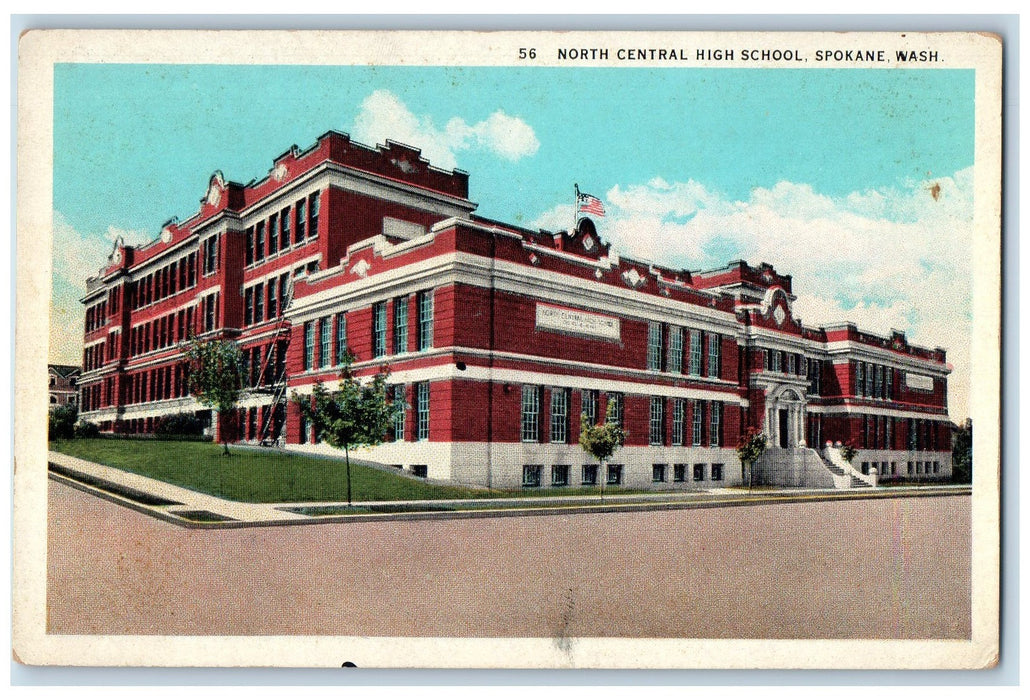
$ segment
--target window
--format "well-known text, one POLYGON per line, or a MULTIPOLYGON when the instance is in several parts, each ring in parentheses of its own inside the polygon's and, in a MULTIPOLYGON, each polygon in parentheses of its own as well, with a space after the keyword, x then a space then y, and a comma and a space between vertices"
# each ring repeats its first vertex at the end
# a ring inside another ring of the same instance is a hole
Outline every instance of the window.
POLYGON ((387 313, 385 302, 379 302, 374 304, 372 309, 373 321, 373 357, 379 357, 386 355, 387 351, 386 333, 387 313))
POLYGON ((717 334, 713 333, 708 335, 708 377, 718 378, 721 374, 721 336, 717 334))
POLYGON ((884 398, 891 399, 893 398, 893 368, 885 368, 885 394, 884 398))
POLYGON ((621 485, 623 481, 623 465, 608 465, 606 484, 612 486, 621 485))
POLYGON ((305 322, 304 327, 304 370, 312 370, 314 366, 314 341, 315 327, 313 322, 305 322))
POLYGON ((597 484, 598 474, 598 465, 583 465, 582 470, 582 477, 581 484, 584 486, 591 486, 597 484))
POLYGON ((613 392, 609 394, 608 398, 609 406, 614 406, 614 408, 610 409, 614 415, 615 422, 618 426, 623 427, 624 413, 624 398, 622 394, 613 392))
POLYGON ((272 214, 269 219, 268 227, 269 237, 269 256, 273 255, 277 253, 279 248, 279 232, 278 227, 277 214, 272 214))
POLYGON ((912 476, 913 472, 913 462, 908 460, 907 465, 907 474, 912 476))
POLYGON ((427 478, 428 474, 428 465, 418 465, 412 464, 411 468, 413 476, 421 478, 427 478))
POLYGON ((320 352, 321 368, 329 367, 332 363, 331 345, 332 337, 332 317, 325 317, 320 320, 320 352))
POLYGON ((253 296, 254 288, 247 288, 245 291, 245 304, 244 325, 248 326, 253 323, 254 301, 253 296))
POLYGON ((711 481, 722 481, 723 477, 724 465, 720 463, 715 463, 717 464, 712 464, 711 471, 711 481))
POLYGON ((693 416, 692 414, 692 446, 701 446, 702 442, 703 416, 704 416, 703 408, 704 404, 701 400, 696 399, 692 401, 693 416))
POLYGON ((864 378, 864 373, 865 365, 861 361, 856 364, 856 388, 854 392, 855 395, 860 396, 864 395, 864 389, 865 385, 864 378))
POLYGON ((680 446, 684 444, 685 430, 685 399, 674 399, 673 406, 672 445, 676 446, 680 446))
POLYGON ((550 441, 553 443, 567 443, 568 439, 568 390, 561 388, 552 388, 551 393, 550 430, 550 441))
POLYGON ((433 344, 433 290, 418 293, 418 350, 426 350, 432 348, 433 344))
POLYGON ((262 261, 265 256, 265 247, 266 243, 265 238, 265 222, 263 221, 256 224, 255 235, 255 261, 262 261))
POLYGON ((660 323, 650 321, 648 329, 647 369, 657 371, 661 371, 662 341, 662 327, 660 323))
POLYGON ((704 481, 705 477, 705 466, 703 463, 693 464, 693 479, 695 482, 700 481, 704 481))
POLYGON ((347 353, 347 330, 345 313, 341 312, 336 314, 336 364, 344 364, 347 353))
POLYGON ((597 425, 598 393, 596 390, 583 390, 581 395, 582 403, 582 413, 586 415, 588 425, 597 425))
POLYGON ((540 397, 539 386, 522 386, 521 425, 521 442, 539 442, 539 411, 540 397))
POLYGON ((245 261, 248 266, 254 263, 254 227, 247 227, 245 235, 245 246, 246 250, 245 261))
POLYGON ((778 372, 782 372, 782 352, 777 350, 770 350, 771 358, 771 371, 778 372))
POLYGON ((218 240, 217 236, 211 236, 203 242, 202 246, 203 254, 203 274, 208 275, 213 274, 217 268, 217 246, 218 240))
POLYGON ((205 332, 214 330, 216 326, 218 301, 218 293, 209 295, 204 298, 204 328, 205 332))
POLYGON ((535 488, 541 486, 541 479, 542 465, 524 465, 522 483, 523 488, 535 488))
POLYGON ((815 395, 819 395, 821 390, 821 360, 813 359, 808 362, 809 376, 809 393, 815 395))
POLYGON ((395 298, 393 305, 393 352, 396 354, 403 353, 408 351, 408 296, 395 298))
POLYGON ((866 369, 866 387, 864 395, 867 397, 873 397, 874 375, 873 365, 869 364, 866 369))
POLYGON ((654 464, 652 470, 652 483, 662 483, 666 481, 667 464, 654 464))
POLYGON ((268 318, 273 319, 281 315, 278 303, 277 290, 278 280, 272 279, 267 283, 268 305, 268 318))
POLYGON ((883 378, 883 367, 879 365, 875 365, 875 378, 873 388, 873 394, 874 398, 882 398, 883 378))
POLYGON ((673 478, 674 482, 682 482, 686 481, 687 464, 674 464, 673 478))
POLYGON ((567 465, 553 465, 551 472, 551 487, 563 487, 568 486, 569 480, 569 475, 570 467, 567 465))
POLYGON ((309 218, 310 224, 309 231, 309 235, 312 239, 318 236, 318 224, 320 209, 320 199, 319 192, 315 192, 310 197, 309 218))
POLYGON ((430 400, 429 382, 423 382, 416 385, 416 405, 417 423, 416 440, 422 440, 429 440, 430 400))
POLYGON ((296 219, 295 236, 295 243, 298 244, 303 243, 305 237, 306 223, 306 203, 304 199, 296 203, 295 210, 296 219))
POLYGON ((787 370, 789 374, 797 374, 797 359, 795 354, 792 353, 788 355, 787 370))
POLYGON ((290 238, 290 208, 287 207, 280 212, 279 222, 280 222, 280 242, 281 249, 285 249, 289 247, 291 243, 290 238))
POLYGON ((713 401, 710 405, 710 425, 709 440, 710 446, 714 447, 721 446, 721 431, 722 403, 713 401))
POLYGON ((683 366, 683 328, 672 325, 669 330, 669 344, 667 364, 667 371, 673 373, 681 373, 683 366))
POLYGON ((392 393, 392 403, 395 410, 393 424, 393 441, 404 441, 405 437, 406 421, 406 410, 396 410, 398 406, 402 407, 406 409, 405 392, 405 385, 394 385, 392 393))
POLYGON ((650 397, 649 445, 664 445, 664 440, 665 406, 664 399, 660 397, 650 397))
POLYGON ((701 376, 702 359, 701 332, 696 330, 690 330, 690 349, 689 366, 688 371, 690 375, 701 376))

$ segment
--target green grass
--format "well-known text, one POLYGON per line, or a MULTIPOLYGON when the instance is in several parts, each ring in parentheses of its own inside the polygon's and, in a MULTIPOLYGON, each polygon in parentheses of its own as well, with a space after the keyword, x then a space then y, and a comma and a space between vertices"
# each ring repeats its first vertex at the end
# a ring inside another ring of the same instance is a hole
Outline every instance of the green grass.
MULTIPOLYGON (((197 491, 232 500, 257 503, 347 501, 346 467, 344 461, 243 448, 231 448, 231 456, 223 457, 221 445, 205 442, 172 442, 149 440, 130 440, 85 439, 51 441, 49 449, 97 463, 150 477, 197 491)), ((598 487, 550 488, 505 490, 436 485, 373 468, 351 460, 352 501, 391 501, 521 497, 530 498, 598 494, 598 487)), ((605 496, 647 492, 605 486, 605 496)))
MULTIPOLYGON (((232 449, 229 457, 222 456, 222 446, 209 443, 120 440, 57 440, 49 443, 52 450, 231 500, 260 503, 347 500, 346 467, 342 461, 245 449, 232 449)), ((458 487, 433 485, 366 466, 351 461, 353 501, 485 498, 510 495, 504 492, 458 487)))

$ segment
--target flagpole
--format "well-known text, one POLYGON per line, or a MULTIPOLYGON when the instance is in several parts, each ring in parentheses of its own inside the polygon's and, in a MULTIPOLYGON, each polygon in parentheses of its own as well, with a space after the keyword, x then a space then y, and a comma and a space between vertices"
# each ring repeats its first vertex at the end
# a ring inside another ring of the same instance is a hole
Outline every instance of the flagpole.
POLYGON ((580 192, 578 187, 578 183, 574 183, 575 194, 575 198, 573 210, 573 220, 574 218, 573 226, 570 232, 570 236, 575 236, 579 218, 579 206, 580 192))

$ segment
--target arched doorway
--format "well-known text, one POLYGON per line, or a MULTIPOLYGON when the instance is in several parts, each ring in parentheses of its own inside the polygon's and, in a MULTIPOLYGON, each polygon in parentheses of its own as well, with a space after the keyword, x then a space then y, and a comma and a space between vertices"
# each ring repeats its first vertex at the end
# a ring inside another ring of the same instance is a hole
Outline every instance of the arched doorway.
POLYGON ((766 419, 766 431, 770 438, 770 445, 784 449, 797 447, 804 439, 804 435, 806 415, 806 403, 801 393, 791 387, 781 387, 780 389, 770 393, 767 400, 766 419))

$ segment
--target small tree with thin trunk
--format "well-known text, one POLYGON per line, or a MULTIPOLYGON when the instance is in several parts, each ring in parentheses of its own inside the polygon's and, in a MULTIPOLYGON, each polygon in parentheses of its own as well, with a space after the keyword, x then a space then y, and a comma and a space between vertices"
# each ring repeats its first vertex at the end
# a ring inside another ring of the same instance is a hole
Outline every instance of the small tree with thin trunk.
MULTIPOLYGON (((191 337, 184 345, 183 354, 188 364, 188 384, 190 392, 201 404, 217 411, 219 416, 225 416, 234 429, 237 421, 237 406, 245 392, 245 366, 243 354, 238 344, 234 341, 217 339, 202 340, 191 337)), ((227 430, 221 430, 225 457, 229 455, 227 430)))
POLYGON ((592 425, 586 413, 581 414, 581 426, 579 440, 579 444, 586 452, 599 461, 599 473, 598 477, 599 491, 602 496, 606 475, 606 466, 607 462, 619 448, 623 446, 628 433, 618 424, 614 402, 609 402, 604 423, 599 425, 592 425))
POLYGON ((741 464, 748 470, 749 492, 753 485, 754 466, 764 453, 768 444, 767 435, 753 427, 748 429, 745 435, 737 446, 736 451, 741 464))
POLYGON ((341 378, 337 390, 331 393, 321 381, 315 384, 310 397, 298 395, 295 391, 291 397, 302 413, 312 424, 316 435, 331 446, 344 449, 345 453, 347 484, 347 500, 349 506, 352 502, 352 491, 349 453, 353 448, 377 446, 383 442, 399 411, 404 411, 404 404, 390 401, 386 382, 389 375, 389 368, 381 368, 368 383, 361 381, 352 374, 353 355, 348 351, 341 368, 341 378))

